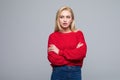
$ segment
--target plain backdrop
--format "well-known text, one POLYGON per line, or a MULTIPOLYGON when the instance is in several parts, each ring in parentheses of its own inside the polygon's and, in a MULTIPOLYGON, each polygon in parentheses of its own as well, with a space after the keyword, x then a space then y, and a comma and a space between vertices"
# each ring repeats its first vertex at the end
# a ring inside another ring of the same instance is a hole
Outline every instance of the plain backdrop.
POLYGON ((77 28, 82 30, 84 34, 87 45, 88 46, 87 55, 84 61, 84 64, 82 68, 82 76, 83 80, 120 80, 120 25, 120 0, 0 0, 0 80, 50 80, 51 73, 52 69, 48 60, 47 59, 47 43, 49 34, 53 32, 55 23, 55 16, 58 9, 63 6, 66 5, 72 8, 74 12, 75 16, 76 26, 77 28))

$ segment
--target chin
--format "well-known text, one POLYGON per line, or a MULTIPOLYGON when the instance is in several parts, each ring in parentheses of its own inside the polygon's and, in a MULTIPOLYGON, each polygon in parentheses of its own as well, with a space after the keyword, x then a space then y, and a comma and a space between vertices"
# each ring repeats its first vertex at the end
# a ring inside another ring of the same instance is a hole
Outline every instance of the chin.
POLYGON ((69 28, 68 24, 67 26, 61 26, 64 28, 69 28))
POLYGON ((61 27, 64 29, 70 28, 68 27, 61 27))

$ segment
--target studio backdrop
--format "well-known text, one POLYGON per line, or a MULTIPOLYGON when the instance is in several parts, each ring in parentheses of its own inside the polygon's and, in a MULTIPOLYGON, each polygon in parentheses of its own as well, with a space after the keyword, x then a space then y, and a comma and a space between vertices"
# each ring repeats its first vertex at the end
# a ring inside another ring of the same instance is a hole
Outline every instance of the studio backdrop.
POLYGON ((74 12, 75 16, 75 23, 77 28, 82 30, 84 34, 87 45, 87 55, 84 61, 84 63, 82 69, 82 76, 83 80, 120 80, 120 46, 120 0, 0 0, 0 80, 50 80, 51 73, 52 69, 48 60, 47 59, 47 46, 48 38, 49 34, 53 32, 54 31, 55 21, 55 16, 58 9, 63 6, 68 6, 72 8, 74 12))

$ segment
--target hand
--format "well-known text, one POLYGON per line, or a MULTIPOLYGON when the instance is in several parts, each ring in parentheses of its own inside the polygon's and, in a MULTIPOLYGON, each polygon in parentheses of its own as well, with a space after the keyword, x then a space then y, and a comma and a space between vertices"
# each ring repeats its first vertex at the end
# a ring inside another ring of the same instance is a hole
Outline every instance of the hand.
POLYGON ((81 48, 79 47, 83 46, 83 43, 79 42, 76 48, 81 48))
POLYGON ((52 51, 56 53, 57 54, 59 53, 59 49, 53 44, 50 44, 50 47, 48 48, 48 52, 52 51))

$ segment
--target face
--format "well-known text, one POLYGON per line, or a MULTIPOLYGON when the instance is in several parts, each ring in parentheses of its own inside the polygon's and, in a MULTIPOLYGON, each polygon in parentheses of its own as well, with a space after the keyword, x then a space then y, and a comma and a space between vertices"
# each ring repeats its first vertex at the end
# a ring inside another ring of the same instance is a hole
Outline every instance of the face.
POLYGON ((60 15, 59 18, 59 22, 62 29, 66 29, 70 28, 71 23, 72 21, 72 17, 70 12, 66 10, 63 10, 60 15))

